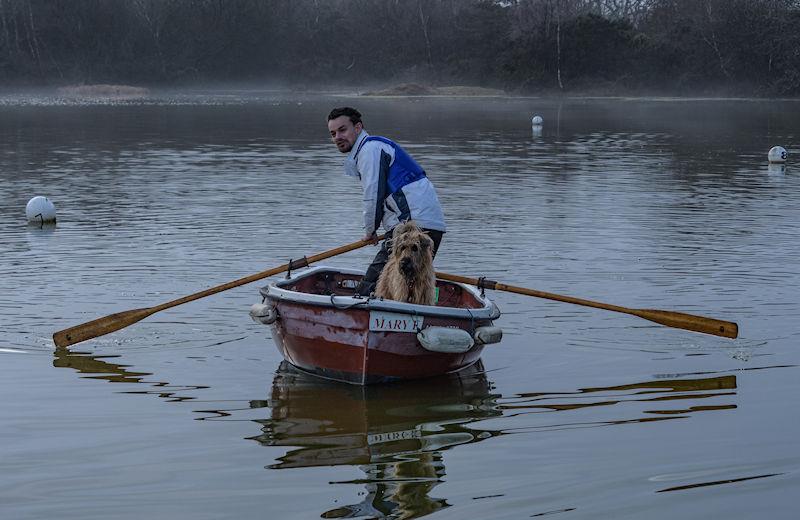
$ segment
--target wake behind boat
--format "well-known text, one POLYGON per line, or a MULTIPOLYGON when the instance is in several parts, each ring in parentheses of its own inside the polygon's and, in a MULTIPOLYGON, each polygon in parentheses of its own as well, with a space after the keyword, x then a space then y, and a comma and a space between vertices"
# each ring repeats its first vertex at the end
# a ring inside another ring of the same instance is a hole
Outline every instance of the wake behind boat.
POLYGON ((437 280, 436 285, 438 297, 435 305, 421 305, 352 295, 363 275, 362 271, 319 266, 262 288, 263 303, 251 307, 252 319, 271 326, 273 339, 284 358, 293 365, 317 376, 361 385, 428 377, 463 370, 478 361, 485 344, 500 342, 503 333, 492 322, 500 316, 498 307, 479 290, 467 284, 437 280))

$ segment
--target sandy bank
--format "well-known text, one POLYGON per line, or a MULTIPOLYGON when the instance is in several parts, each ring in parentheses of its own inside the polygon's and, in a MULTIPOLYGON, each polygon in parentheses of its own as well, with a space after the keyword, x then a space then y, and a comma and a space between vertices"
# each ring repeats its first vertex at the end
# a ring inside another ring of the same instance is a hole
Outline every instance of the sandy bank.
POLYGON ((472 86, 441 86, 441 87, 422 85, 414 83, 406 83, 379 90, 361 93, 362 96, 507 96, 506 92, 502 90, 472 86))
POLYGON ((124 85, 97 84, 91 85, 75 85, 62 87, 57 90, 58 95, 65 97, 82 98, 100 98, 123 99, 133 99, 142 98, 150 94, 147 88, 124 85))

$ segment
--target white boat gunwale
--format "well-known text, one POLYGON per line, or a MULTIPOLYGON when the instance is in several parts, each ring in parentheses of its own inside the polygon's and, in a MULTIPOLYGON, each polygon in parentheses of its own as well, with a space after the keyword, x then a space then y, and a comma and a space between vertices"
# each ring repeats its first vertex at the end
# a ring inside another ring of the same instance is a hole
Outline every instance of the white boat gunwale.
POLYGON ((478 308, 443 307, 413 304, 398 301, 350 296, 324 295, 307 293, 291 290, 282 286, 296 283, 298 279, 313 276, 320 271, 332 271, 349 275, 361 276, 365 272, 356 269, 325 266, 315 266, 304 270, 299 274, 290 278, 272 282, 268 285, 260 288, 260 293, 264 299, 327 307, 343 310, 354 309, 382 311, 424 316, 473 320, 494 320, 500 317, 500 311, 496 304, 472 286, 456 282, 447 282, 459 286, 470 293, 475 299, 484 305, 478 308))

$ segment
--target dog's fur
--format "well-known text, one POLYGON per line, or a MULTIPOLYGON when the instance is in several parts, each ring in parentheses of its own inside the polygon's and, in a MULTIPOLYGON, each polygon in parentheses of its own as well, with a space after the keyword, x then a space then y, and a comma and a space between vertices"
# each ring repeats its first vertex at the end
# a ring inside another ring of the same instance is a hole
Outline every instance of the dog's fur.
POLYGON ((376 290, 376 295, 382 298, 416 304, 433 305, 435 296, 435 275, 433 267, 433 240, 426 234, 411 220, 396 226, 393 233, 389 258, 378 279, 376 290))

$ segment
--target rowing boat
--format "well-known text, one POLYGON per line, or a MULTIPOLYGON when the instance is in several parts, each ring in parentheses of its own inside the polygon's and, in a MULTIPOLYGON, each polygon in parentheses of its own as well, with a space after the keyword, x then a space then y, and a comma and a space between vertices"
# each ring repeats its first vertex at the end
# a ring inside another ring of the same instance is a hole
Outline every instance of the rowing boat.
POLYGON ((462 283, 436 280, 437 300, 435 305, 421 305, 353 295, 364 272, 350 269, 318 266, 260 288, 263 301, 251 308, 250 314, 255 321, 270 326, 273 340, 286 360, 299 369, 324 378, 361 385, 422 378, 460 371, 477 362, 485 345, 500 342, 503 332, 492 324, 500 315, 498 307, 475 287, 462 283))

